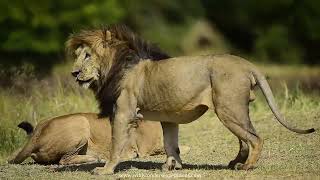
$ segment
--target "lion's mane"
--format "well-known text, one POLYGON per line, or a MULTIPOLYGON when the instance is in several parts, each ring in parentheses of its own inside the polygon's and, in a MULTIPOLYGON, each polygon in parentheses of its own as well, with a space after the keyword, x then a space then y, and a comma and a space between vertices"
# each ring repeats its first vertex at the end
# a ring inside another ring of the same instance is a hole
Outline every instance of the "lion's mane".
POLYGON ((113 113, 114 109, 113 105, 118 97, 121 89, 120 83, 126 71, 141 61, 148 59, 156 61, 171 58, 168 54, 164 52, 155 45, 144 40, 124 25, 114 25, 110 26, 89 30, 83 30, 78 33, 71 35, 66 44, 66 50, 70 56, 74 56, 75 49, 85 44, 91 48, 96 53, 100 60, 100 79, 92 88, 99 103, 100 111, 101 115, 110 115, 113 113), (113 48, 116 51, 110 68, 107 66, 109 59, 104 51, 106 46, 113 48), (107 33, 111 32, 111 39, 107 39, 107 33))

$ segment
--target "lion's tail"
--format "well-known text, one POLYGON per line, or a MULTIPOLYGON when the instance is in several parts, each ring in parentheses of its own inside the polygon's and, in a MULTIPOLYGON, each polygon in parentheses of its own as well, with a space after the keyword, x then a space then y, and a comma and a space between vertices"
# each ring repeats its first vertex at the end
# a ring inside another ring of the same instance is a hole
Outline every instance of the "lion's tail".
POLYGON ((17 126, 20 128, 26 131, 26 132, 28 136, 32 135, 32 134, 34 130, 34 128, 31 123, 27 122, 28 121, 24 121, 22 122, 17 126))
POLYGON ((265 76, 258 71, 256 70, 252 72, 255 79, 260 88, 264 95, 271 110, 276 118, 283 126, 292 131, 301 134, 306 134, 314 132, 316 130, 313 128, 304 130, 291 127, 287 122, 282 115, 279 110, 275 101, 273 94, 267 81, 265 78, 265 76))
MULTIPOLYGON (((8 161, 8 163, 13 164, 19 164, 23 162, 24 160, 30 156, 34 148, 32 140, 32 139, 33 138, 29 139, 27 143, 21 148, 11 155, 11 156, 8 161)), ((34 130, 34 127, 28 122, 24 121, 19 124, 18 127, 25 130, 28 136, 31 137, 32 134, 34 130)))

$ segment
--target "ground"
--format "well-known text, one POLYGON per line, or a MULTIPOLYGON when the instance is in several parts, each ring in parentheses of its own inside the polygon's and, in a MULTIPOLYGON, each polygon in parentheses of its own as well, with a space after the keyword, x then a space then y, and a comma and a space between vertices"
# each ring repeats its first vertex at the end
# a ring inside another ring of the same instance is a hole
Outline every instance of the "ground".
MULTIPOLYGON (((166 156, 158 156, 134 160, 121 164, 116 174, 108 177, 112 178, 117 177, 182 177, 186 178, 191 177, 209 177, 222 179, 229 178, 235 178, 239 179, 248 178, 255 179, 270 178, 274 179, 293 178, 309 178, 311 179, 320 178, 320 156, 319 145, 320 139, 319 132, 307 135, 298 135, 287 130, 277 123, 270 112, 265 112, 261 113, 255 113, 253 122, 258 132, 264 137, 265 143, 262 155, 256 169, 249 171, 236 171, 227 169, 226 164, 236 155, 238 148, 237 139, 221 124, 214 114, 208 113, 198 121, 185 125, 181 125, 180 134, 180 144, 191 146, 191 149, 189 153, 182 155, 184 165, 184 169, 170 172, 160 172, 161 164, 164 160, 166 156)), ((29 177, 35 179, 68 179, 72 178, 76 179, 89 178, 106 178, 104 177, 94 176, 87 172, 70 172, 66 171, 60 172, 52 172, 48 167, 36 165, 8 165, 4 163, 0 166, 0 179, 21 178, 29 177)), ((303 127, 318 127, 318 123, 320 116, 320 106, 309 112, 307 118, 305 113, 291 112, 286 114, 292 123, 303 127)))
POLYGON ((320 96, 316 93, 309 94, 295 89, 286 89, 286 85, 273 88, 277 93, 276 97, 280 108, 287 118, 288 122, 296 127, 305 128, 315 127, 317 131, 313 134, 301 135, 289 131, 278 123, 269 109, 263 97, 259 93, 256 101, 250 106, 252 121, 257 131, 264 138, 264 145, 261 157, 255 169, 248 171, 236 171, 227 169, 228 162, 234 158, 238 151, 238 140, 222 124, 212 112, 207 113, 197 121, 180 126, 180 144, 192 147, 188 153, 181 156, 184 164, 183 170, 161 172, 161 164, 165 161, 165 156, 157 156, 133 160, 119 164, 116 175, 106 176, 92 176, 89 171, 67 171, 53 172, 49 166, 34 165, 27 162, 21 165, 8 165, 5 160, 10 152, 25 142, 25 133, 13 127, 21 120, 19 118, 31 118, 31 122, 35 123, 40 118, 76 111, 97 111, 92 96, 69 87, 65 90, 60 89, 65 85, 58 85, 59 91, 52 93, 52 97, 43 102, 39 99, 45 99, 46 95, 42 95, 44 89, 33 92, 32 97, 37 94, 38 99, 28 96, 24 98, 18 97, 22 105, 18 105, 14 99, 8 98, 9 94, 4 92, 0 92, 1 97, 6 103, 0 104, 0 111, 6 120, 1 120, 0 135, 1 142, 0 153, 0 179, 23 179, 27 178, 38 179, 90 179, 152 177, 169 178, 173 177, 188 178, 200 178, 229 179, 233 178, 240 179, 320 179, 320 153, 319 149, 320 139, 319 131, 320 109, 320 96), (80 101, 75 97, 86 95, 80 101), (8 107, 17 107, 12 110, 8 107))

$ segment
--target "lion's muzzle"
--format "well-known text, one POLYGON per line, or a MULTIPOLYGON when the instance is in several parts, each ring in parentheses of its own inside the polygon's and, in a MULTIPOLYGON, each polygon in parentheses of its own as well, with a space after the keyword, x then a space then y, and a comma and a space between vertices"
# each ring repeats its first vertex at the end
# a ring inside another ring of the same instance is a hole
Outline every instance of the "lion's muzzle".
POLYGON ((75 70, 71 72, 72 76, 77 77, 81 71, 79 70, 75 70))

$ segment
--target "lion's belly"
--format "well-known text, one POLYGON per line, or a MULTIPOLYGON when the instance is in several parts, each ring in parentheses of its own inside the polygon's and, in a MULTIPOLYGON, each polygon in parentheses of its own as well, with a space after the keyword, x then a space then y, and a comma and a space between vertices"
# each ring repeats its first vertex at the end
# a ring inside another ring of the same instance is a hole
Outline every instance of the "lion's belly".
POLYGON ((208 106, 204 105, 199 105, 194 108, 195 109, 187 110, 182 110, 178 112, 170 112, 150 111, 146 111, 142 110, 141 113, 144 117, 146 119, 153 121, 170 122, 180 124, 184 124, 189 123, 197 119, 201 116, 208 110, 208 106))

